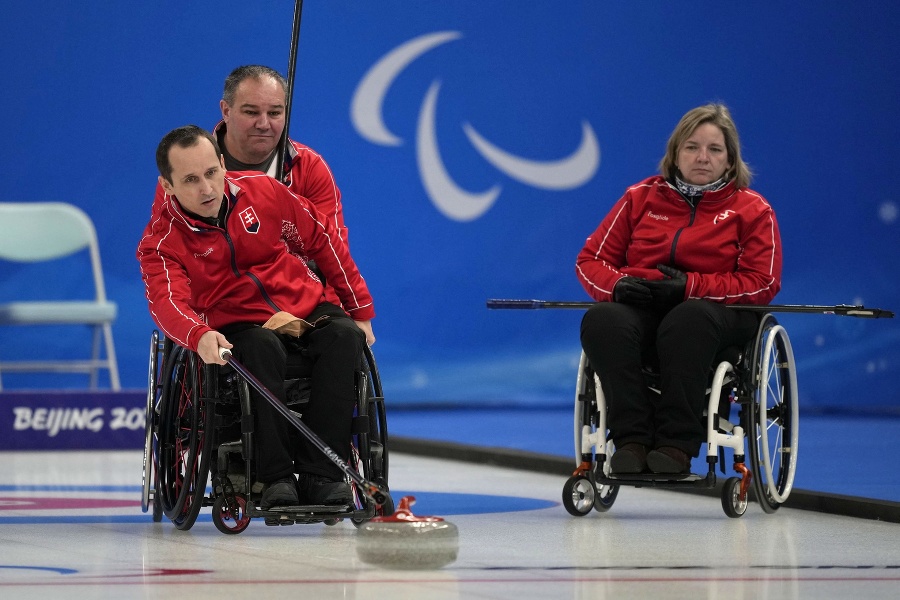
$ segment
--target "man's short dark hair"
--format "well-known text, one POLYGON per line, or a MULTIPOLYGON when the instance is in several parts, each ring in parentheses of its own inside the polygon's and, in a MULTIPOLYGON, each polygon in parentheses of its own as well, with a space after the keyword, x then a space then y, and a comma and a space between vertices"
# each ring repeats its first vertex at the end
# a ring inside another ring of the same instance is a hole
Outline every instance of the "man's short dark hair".
POLYGON ((175 129, 166 134, 159 143, 156 153, 156 162, 160 174, 167 182, 172 183, 171 176, 173 169, 169 159, 169 150, 176 145, 182 148, 188 148, 196 145, 201 138, 206 138, 213 146, 217 156, 221 156, 222 153, 214 136, 209 132, 195 125, 187 125, 175 129))
POLYGON ((249 78, 260 79, 264 77, 272 77, 279 83, 286 96, 287 88, 287 83, 283 76, 277 71, 269 67, 261 65, 245 65, 237 68, 232 71, 225 80, 223 95, 223 99, 228 106, 232 106, 237 89, 240 83, 249 78))

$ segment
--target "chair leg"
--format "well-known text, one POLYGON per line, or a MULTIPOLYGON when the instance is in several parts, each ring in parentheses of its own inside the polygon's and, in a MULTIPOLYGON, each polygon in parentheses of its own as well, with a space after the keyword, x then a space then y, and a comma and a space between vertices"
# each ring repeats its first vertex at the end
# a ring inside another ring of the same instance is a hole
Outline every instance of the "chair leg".
POLYGON ((99 368, 97 365, 100 358, 100 343, 101 325, 94 325, 93 328, 92 339, 92 355, 91 353, 92 365, 90 371, 90 379, 89 388, 92 390, 97 389, 99 368))
POLYGON ((113 391, 120 391, 120 382, 116 355, 113 343, 113 338, 111 328, 111 324, 105 323, 103 327, 106 349, 107 362, 110 379, 110 386, 113 391))

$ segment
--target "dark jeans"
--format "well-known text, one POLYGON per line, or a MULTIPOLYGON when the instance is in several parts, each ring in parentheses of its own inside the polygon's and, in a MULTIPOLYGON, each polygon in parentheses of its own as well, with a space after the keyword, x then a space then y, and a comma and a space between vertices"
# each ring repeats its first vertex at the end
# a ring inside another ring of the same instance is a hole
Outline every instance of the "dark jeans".
POLYGON ((705 395, 713 360, 720 351, 731 346, 743 346, 755 336, 759 320, 755 313, 728 308, 721 304, 698 300, 688 300, 663 313, 612 302, 598 303, 586 312, 581 325, 581 343, 589 362, 600 378, 607 405, 610 436, 618 447, 633 441, 654 448, 665 446, 677 447, 692 456, 697 456, 706 437, 705 421, 701 419, 706 403, 705 395), (648 390, 641 371, 644 364, 659 364, 662 394, 658 395, 648 390))
MULTIPOLYGON (((349 460, 351 440, 351 425, 356 399, 355 379, 364 355, 365 335, 339 307, 329 303, 322 303, 305 320, 312 322, 327 315, 298 340, 255 325, 237 324, 221 329, 223 333, 234 346, 233 355, 281 401, 285 401, 284 382, 287 377, 287 363, 297 364, 311 376, 312 389, 309 403, 304 407, 302 420, 342 459, 349 460)), ((299 472, 316 473, 336 480, 343 478, 343 472, 291 425, 251 387, 251 397, 255 414, 255 448, 258 481, 268 482, 299 472)))

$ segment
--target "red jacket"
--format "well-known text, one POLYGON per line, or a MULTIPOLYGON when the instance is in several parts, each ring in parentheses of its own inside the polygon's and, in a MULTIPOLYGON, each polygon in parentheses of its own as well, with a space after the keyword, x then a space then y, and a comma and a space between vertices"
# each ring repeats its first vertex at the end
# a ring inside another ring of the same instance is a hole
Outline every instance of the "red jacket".
POLYGON ((224 230, 188 217, 174 197, 166 197, 159 209, 154 211, 137 251, 152 317, 168 338, 196 352, 199 337, 208 331, 238 322, 265 323, 275 312, 284 311, 303 319, 325 299, 322 283, 305 265, 309 259, 315 260, 352 318, 365 321, 374 317, 373 302, 365 283, 331 220, 326 219, 306 199, 296 196, 275 180, 261 173, 229 172, 226 176, 225 200, 229 206, 224 230))
POLYGON ((653 176, 629 188, 587 240, 577 259, 576 273, 590 296, 597 301, 612 301, 612 291, 617 281, 625 275, 661 280, 662 274, 655 268, 659 263, 673 266, 687 273, 685 299, 702 299, 729 304, 768 304, 780 289, 782 262, 780 235, 774 211, 762 196, 746 188, 737 189, 733 182, 718 191, 704 193, 695 209, 660 176, 653 176))
MULTIPOLYGON (((348 230, 345 225, 342 208, 341 193, 325 160, 314 150, 291 139, 284 162, 283 171, 283 181, 292 192, 309 200, 324 217, 332 223, 344 245, 348 244, 348 230)), ((157 184, 152 211, 154 217, 162 208, 166 200, 166 195, 162 187, 157 184)), ((213 132, 220 144, 226 129, 225 121, 219 121, 213 132)), ((328 282, 326 290, 326 298, 331 302, 340 305, 340 299, 328 282)), ((273 161, 268 174, 275 177, 275 161, 273 161)))

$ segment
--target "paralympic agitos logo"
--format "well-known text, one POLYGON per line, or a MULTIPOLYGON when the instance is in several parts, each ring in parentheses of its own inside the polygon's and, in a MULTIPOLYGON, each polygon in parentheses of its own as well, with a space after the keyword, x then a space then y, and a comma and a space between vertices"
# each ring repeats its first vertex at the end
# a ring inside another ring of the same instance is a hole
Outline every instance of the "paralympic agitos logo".
MULTIPOLYGON (((436 78, 431 84, 420 106, 416 132, 416 157, 419 173, 428 196, 438 210, 448 218, 458 221, 472 221, 483 215, 499 197, 502 187, 498 182, 483 192, 469 192, 454 181, 441 159, 435 123, 440 83, 436 78)), ((536 188, 554 191, 573 189, 585 184, 593 177, 599 167, 600 153, 596 136, 590 124, 583 120, 580 146, 567 157, 549 161, 535 161, 511 154, 487 140, 468 123, 462 125, 465 135, 480 155, 496 169, 513 179, 536 188)), ((401 146, 405 141, 387 129, 382 116, 382 106, 390 86, 410 63, 433 48, 462 37, 460 32, 446 31, 419 36, 400 45, 380 58, 367 72, 358 84, 351 103, 351 119, 358 133, 370 142, 385 146, 401 146)))

